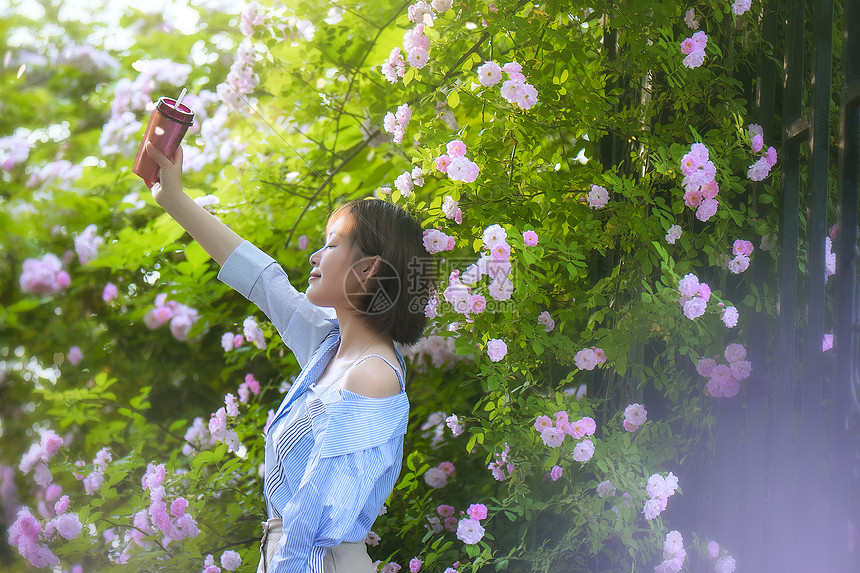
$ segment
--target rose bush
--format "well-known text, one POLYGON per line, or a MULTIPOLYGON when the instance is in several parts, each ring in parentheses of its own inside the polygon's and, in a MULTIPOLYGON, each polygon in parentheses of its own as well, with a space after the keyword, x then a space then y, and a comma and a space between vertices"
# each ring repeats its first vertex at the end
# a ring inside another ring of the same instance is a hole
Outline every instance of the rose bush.
MULTIPOLYGON (((184 140, 186 189, 199 202, 278 260, 300 286, 329 211, 342 200, 374 194, 414 211, 424 222, 428 264, 440 265, 442 282, 424 310, 433 322, 427 338, 408 350, 411 416, 402 475, 368 539, 371 554, 387 571, 508 570, 676 570, 711 553, 705 545, 682 540, 710 539, 706 524, 679 532, 662 513, 683 502, 689 466, 713 423, 713 399, 742 394, 757 366, 741 357, 745 312, 774 301, 743 274, 750 257, 770 257, 777 212, 750 204, 751 181, 772 182, 777 150, 758 153, 775 136, 754 128, 748 88, 731 70, 751 68, 763 46, 754 12, 714 0, 690 7, 673 2, 628 1, 621 12, 612 3, 308 2, 294 4, 196 3, 169 18, 128 10, 116 35, 96 14, 74 26, 68 10, 48 7, 43 15, 8 11, 1 24, 5 55, 0 121, 2 310, 0 314, 0 495, 9 551, 0 555, 11 571, 55 565, 65 570, 254 570, 258 553, 264 428, 299 367, 260 311, 216 280, 217 267, 156 205, 130 167, 155 98, 187 88, 196 123, 184 140)), ((736 561, 726 552, 709 555, 725 571, 736 561)))

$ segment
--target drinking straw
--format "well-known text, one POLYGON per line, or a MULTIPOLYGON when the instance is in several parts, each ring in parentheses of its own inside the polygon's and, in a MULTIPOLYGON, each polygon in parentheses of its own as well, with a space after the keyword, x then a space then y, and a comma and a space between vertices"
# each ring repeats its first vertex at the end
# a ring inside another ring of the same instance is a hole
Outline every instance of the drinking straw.
POLYGON ((174 108, 179 109, 180 104, 186 93, 186 88, 183 88, 179 96, 175 101, 174 108))

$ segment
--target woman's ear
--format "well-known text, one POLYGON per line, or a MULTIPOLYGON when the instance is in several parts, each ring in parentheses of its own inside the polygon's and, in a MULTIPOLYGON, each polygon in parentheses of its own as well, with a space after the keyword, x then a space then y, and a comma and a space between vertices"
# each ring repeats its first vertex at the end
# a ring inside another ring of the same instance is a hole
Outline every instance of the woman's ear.
POLYGON ((362 263, 361 267, 363 278, 367 279, 374 278, 379 272, 381 268, 381 258, 378 254, 374 256, 366 259, 362 263))

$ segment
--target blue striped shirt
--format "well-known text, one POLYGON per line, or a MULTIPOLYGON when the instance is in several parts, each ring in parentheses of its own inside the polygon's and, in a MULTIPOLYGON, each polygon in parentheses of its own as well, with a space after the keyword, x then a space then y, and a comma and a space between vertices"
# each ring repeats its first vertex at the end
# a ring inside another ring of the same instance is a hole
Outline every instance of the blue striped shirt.
MULTIPOLYGON (((401 393, 385 398, 370 398, 340 388, 340 399, 329 404, 307 399, 309 386, 318 379, 338 348, 340 333, 333 309, 316 306, 293 287, 283 269, 269 256, 245 240, 229 255, 217 277, 252 301, 268 316, 286 344, 294 353, 302 370, 276 412, 266 439, 266 449, 274 454, 266 458, 264 491, 270 517, 283 517, 283 532, 276 555, 270 566, 272 573, 323 573, 323 558, 328 548, 343 542, 361 542, 366 536, 400 473, 404 435, 407 427, 409 405, 400 371, 401 393), (277 425, 287 416, 294 404, 306 407, 307 411, 282 432, 275 432, 277 425), (277 433, 280 439, 276 444, 271 437, 277 433)), ((405 372, 405 362, 395 349, 401 372, 405 372)))

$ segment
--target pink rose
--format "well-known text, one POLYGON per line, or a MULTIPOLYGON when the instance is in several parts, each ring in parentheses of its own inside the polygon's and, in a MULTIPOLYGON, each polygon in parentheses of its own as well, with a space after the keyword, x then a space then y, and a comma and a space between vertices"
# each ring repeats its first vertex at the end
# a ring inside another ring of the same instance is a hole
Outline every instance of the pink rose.
POLYGON ((456 140, 449 142, 446 147, 447 154, 452 160, 459 157, 463 157, 466 151, 466 147, 464 143, 460 140, 456 140))
POLYGON ((701 203, 703 199, 703 195, 701 189, 695 189, 693 190, 689 190, 685 192, 683 198, 686 206, 691 208, 698 207, 701 203))
POLYGON ((498 224, 494 224, 489 226, 484 230, 482 238, 484 247, 485 248, 489 249, 497 243, 505 241, 507 236, 505 229, 498 224))
POLYGON ((581 426, 584 435, 590 436, 594 434, 596 430, 596 422, 590 417, 586 416, 576 421, 575 424, 581 426))
POLYGON ((448 167, 451 163, 451 159, 446 153, 436 158, 435 162, 437 170, 443 173, 447 173, 448 167))
POLYGON ((732 397, 738 394, 740 389, 740 385, 739 380, 732 376, 724 383, 723 388, 723 397, 732 397))
POLYGON ((763 137, 761 134, 757 134, 752 137, 751 142, 751 147, 753 152, 758 153, 762 149, 763 145, 763 137))
POLYGON ((478 165, 464 157, 456 157, 451 160, 446 172, 451 180, 457 181, 461 181, 468 183, 475 181, 480 171, 478 165))
POLYGON ((81 533, 82 525, 77 514, 71 513, 64 513, 56 518, 56 527, 59 534, 68 541, 75 538, 81 533))
POLYGON ((477 520, 485 519, 487 516, 487 507, 483 504, 472 504, 466 511, 467 515, 471 518, 477 520))
POLYGON ((637 403, 634 403, 627 406, 624 412, 626 420, 637 426, 641 426, 647 419, 647 411, 643 406, 637 403))
POLYGON ((504 341, 500 339, 490 339, 487 344, 487 351, 491 361, 496 362, 502 360, 507 353, 507 347, 504 341))
POLYGON ((423 69, 429 58, 429 52, 424 48, 420 46, 415 46, 407 52, 407 63, 417 69, 423 69))
POLYGON ((683 156, 681 163, 681 170, 684 175, 687 176, 691 175, 696 172, 699 168, 701 164, 696 156, 692 153, 688 153, 683 156))
POLYGON ((730 363, 746 359, 746 351, 745 347, 741 344, 737 343, 731 343, 726 346, 724 353, 726 360, 730 363))
POLYGON ((724 380, 715 378, 711 378, 707 383, 706 388, 709 394, 713 397, 727 397, 727 384, 728 380, 724 380))
POLYGON ((739 239, 734 241, 732 251, 733 255, 743 255, 747 256, 751 255, 754 249, 753 244, 749 241, 739 239))
POLYGON ((699 25, 699 20, 695 16, 695 8, 690 8, 685 14, 684 21, 687 26, 691 29, 698 29, 699 25))
POLYGON ((700 286, 698 278, 693 273, 687 273, 679 282, 679 292, 686 297, 694 297, 698 294, 700 286))
POLYGON ((545 445, 551 448, 555 448, 561 446, 564 440, 565 434, 560 430, 554 427, 550 427, 541 431, 540 434, 541 438, 545 445))
POLYGON ((248 387, 254 395, 258 395, 260 391, 260 385, 258 381, 254 378, 253 374, 250 373, 245 376, 244 380, 248 387))
POLYGON ((108 283, 104 286, 102 297, 104 302, 110 302, 116 299, 118 295, 118 291, 116 286, 112 283, 108 283))
POLYGON ((575 446, 572 457, 575 461, 586 462, 591 459, 594 453, 594 443, 589 439, 584 439, 575 446))
POLYGON ((751 370, 751 362, 744 360, 740 360, 731 363, 729 366, 732 377, 738 381, 746 379, 750 376, 751 370))
POLYGON ((775 166, 777 162, 777 152, 773 147, 769 147, 767 150, 764 158, 769 167, 775 166))
POLYGON ((717 195, 719 191, 719 186, 715 180, 711 180, 701 188, 702 195, 703 199, 714 199, 717 195))
POLYGON ((716 213, 718 206, 718 201, 715 199, 703 199, 696 212, 696 218, 703 222, 707 221, 711 217, 716 213))
POLYGON ((659 474, 655 473, 650 476, 647 482, 646 491, 650 498, 658 498, 667 496, 666 485, 665 478, 659 474))
POLYGON ((725 555, 718 560, 714 567, 715 573, 732 573, 735 571, 736 565, 735 559, 730 555, 725 555))
POLYGON ((68 352, 67 357, 70 363, 75 366, 79 364, 83 360, 83 355, 80 349, 76 346, 72 346, 68 352))
POLYGON ((599 498, 614 496, 617 490, 613 484, 608 480, 606 480, 598 484, 599 485, 595 488, 599 498))
POLYGON ((664 554, 667 556, 675 556, 684 550, 682 534, 676 530, 667 533, 664 543, 664 554))
POLYGON ((715 540, 708 543, 707 549, 709 557, 712 559, 716 559, 719 554, 720 550, 719 544, 715 540))
POLYGON ((738 15, 742 15, 750 9, 751 5, 751 0, 735 0, 732 5, 732 10, 733 14, 738 15))
POLYGON ((46 460, 52 457, 57 453, 64 442, 63 439, 52 430, 45 430, 40 437, 40 446, 42 450, 42 459, 46 460))
POLYGON ((453 516, 455 511, 453 507, 449 505, 442 504, 437 507, 437 511, 438 515, 444 518, 453 516))
POLYGON ((185 514, 188 502, 185 498, 179 497, 171 503, 170 509, 170 513, 175 517, 180 517, 185 514))
POLYGON ((681 42, 681 48, 682 54, 687 55, 693 52, 696 48, 696 43, 690 37, 681 42))
POLYGON ((510 259, 510 247, 505 241, 501 241, 492 246, 490 250, 491 258, 497 261, 504 261, 510 259))
POLYGON ((523 238, 525 246, 535 246, 538 241, 538 236, 535 231, 531 230, 523 232, 523 238))
POLYGON ((457 538, 469 545, 477 544, 483 537, 485 532, 479 521, 472 519, 464 519, 459 522, 457 529, 457 538))
POLYGON ((599 360, 593 349, 589 348, 578 351, 574 356, 576 367, 582 370, 592 370, 599 364, 599 360))
POLYGON ((423 235, 423 244, 428 253, 433 254, 448 250, 450 236, 437 229, 429 229, 424 231, 423 235))
POLYGON ((453 463, 449 461, 445 461, 440 463, 437 467, 444 472, 446 476, 451 476, 455 471, 455 467, 453 463))
POLYGON ((704 164, 709 161, 709 150, 704 144, 700 143, 693 143, 690 148, 690 152, 697 160, 700 164, 704 164))
POLYGON ((236 570, 240 566, 242 561, 240 556, 238 552, 231 550, 229 550, 222 553, 220 560, 222 566, 225 570, 230 571, 236 570))
POLYGON ((54 510, 57 515, 62 514, 67 511, 70 504, 70 500, 67 495, 63 495, 57 501, 54 506, 54 510))
POLYGON ((761 181, 769 174, 771 167, 766 156, 761 158, 749 167, 747 174, 748 178, 753 181, 761 181))
POLYGON ((601 186, 596 185, 592 185, 587 197, 587 201, 590 207, 596 209, 604 207, 608 203, 609 197, 607 189, 601 186))
POLYGON ((667 232, 665 238, 666 242, 670 244, 674 244, 680 238, 682 234, 682 228, 678 225, 672 225, 667 232))
POLYGON ((742 255, 738 255, 728 263, 728 270, 735 274, 739 274, 743 272, 748 269, 750 262, 749 256, 742 255))
POLYGON ((713 370, 711 374, 711 379, 720 382, 724 382, 728 381, 731 376, 731 371, 729 365, 719 364, 713 370))
POLYGON ((508 74, 513 74, 520 73, 522 69, 522 65, 516 62, 508 62, 503 66, 503 70, 508 74))
POLYGON ((479 294, 475 294, 470 297, 469 302, 469 312, 480 313, 486 309, 486 300, 484 296, 479 294))
POLYGON ((548 311, 543 311, 538 318, 538 323, 544 325, 545 332, 549 332, 553 330, 555 326, 555 322, 551 317, 548 311))
POLYGON ((712 358, 700 358, 697 364, 697 372, 701 375, 706 377, 710 377, 714 369, 717 365, 712 358))
POLYGON ((721 318, 724 323, 728 328, 732 328, 737 325, 739 316, 738 310, 734 306, 730 306, 723 309, 721 318))
POLYGON ((691 69, 699 67, 704 63, 705 54, 704 50, 700 50, 696 49, 688 55, 682 60, 683 65, 691 69))
POLYGON ((687 301, 683 305, 683 313, 688 319, 692 320, 701 316, 705 313, 706 308, 706 304, 704 300, 698 297, 687 301))
POLYGON ((502 77, 501 68, 495 62, 490 61, 486 62, 477 69, 477 73, 481 84, 486 87, 492 87, 501 81, 502 77))
POLYGON ((702 31, 698 31, 692 35, 691 39, 695 42, 695 49, 700 50, 704 50, 706 46, 708 39, 707 35, 702 31))
POLYGON ((438 468, 430 468, 425 472, 424 477, 425 482, 432 488, 440 488, 446 485, 448 476, 446 475, 444 471, 438 468))
POLYGON ((44 494, 44 498, 46 502, 52 502, 57 501, 62 494, 62 487, 57 484, 52 484, 47 487, 44 494))

